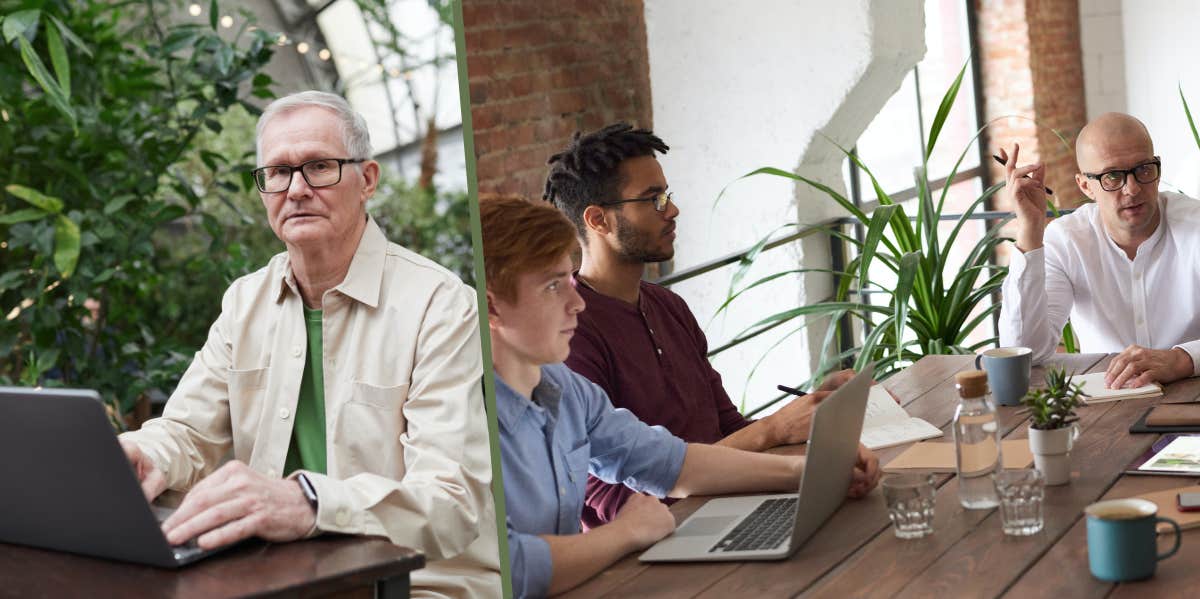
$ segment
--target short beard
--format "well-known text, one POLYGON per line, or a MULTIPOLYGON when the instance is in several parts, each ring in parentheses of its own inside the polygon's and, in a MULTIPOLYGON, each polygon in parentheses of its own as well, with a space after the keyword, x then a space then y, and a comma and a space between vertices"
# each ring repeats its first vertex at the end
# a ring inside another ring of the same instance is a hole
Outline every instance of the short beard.
POLYGON ((673 246, 664 252, 656 249, 659 236, 633 228, 618 210, 616 216, 616 231, 618 244, 617 253, 622 260, 633 263, 654 263, 667 261, 673 258, 674 250, 673 246))

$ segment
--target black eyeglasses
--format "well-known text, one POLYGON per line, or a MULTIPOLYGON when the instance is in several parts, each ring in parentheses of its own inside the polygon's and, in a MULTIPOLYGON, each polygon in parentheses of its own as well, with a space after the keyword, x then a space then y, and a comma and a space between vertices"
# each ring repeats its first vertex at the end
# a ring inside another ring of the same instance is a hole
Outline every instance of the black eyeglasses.
POLYGON ((306 183, 313 188, 320 188, 335 185, 340 182, 342 173, 342 165, 348 163, 361 163, 366 159, 353 159, 323 158, 307 161, 297 166, 287 165, 270 165, 257 168, 251 171, 256 184, 259 190, 264 193, 275 193, 285 191, 290 187, 294 172, 299 170, 306 183))
POLYGON ((1114 169, 1097 174, 1083 173, 1086 178, 1099 181, 1101 188, 1106 191, 1116 191, 1122 189, 1126 184, 1129 173, 1133 175, 1135 180, 1140 184, 1148 184, 1158 180, 1161 173, 1161 158, 1156 156, 1151 160, 1137 165, 1129 169, 1114 169))
POLYGON ((602 202, 598 203, 599 206, 609 206, 637 202, 653 202, 655 210, 662 213, 666 210, 667 204, 673 200, 673 192, 663 192, 651 197, 626 199, 602 202))

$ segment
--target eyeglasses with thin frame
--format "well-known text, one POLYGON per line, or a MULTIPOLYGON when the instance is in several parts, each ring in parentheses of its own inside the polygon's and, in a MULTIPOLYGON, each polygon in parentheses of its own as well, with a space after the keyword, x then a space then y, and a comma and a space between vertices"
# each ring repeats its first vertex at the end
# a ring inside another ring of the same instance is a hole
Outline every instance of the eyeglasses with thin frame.
POLYGON ((1083 173, 1086 178, 1097 180, 1103 190, 1111 192, 1122 189, 1127 183, 1128 175, 1132 174, 1137 182, 1144 185, 1157 181, 1161 174, 1161 157, 1155 156, 1152 160, 1136 165, 1129 169, 1114 169, 1097 174, 1083 173))
POLYGON ((285 191, 290 187, 295 171, 299 170, 306 183, 313 188, 328 187, 339 183, 342 175, 342 166, 347 163, 362 163, 364 159, 321 158, 307 161, 298 165, 269 165, 253 169, 251 173, 259 190, 264 193, 275 193, 285 191))
POLYGON ((612 206, 626 203, 643 202, 652 202, 656 211, 660 212, 664 212, 669 202, 673 201, 673 192, 662 192, 650 197, 626 199, 602 202, 598 203, 599 206, 612 206))

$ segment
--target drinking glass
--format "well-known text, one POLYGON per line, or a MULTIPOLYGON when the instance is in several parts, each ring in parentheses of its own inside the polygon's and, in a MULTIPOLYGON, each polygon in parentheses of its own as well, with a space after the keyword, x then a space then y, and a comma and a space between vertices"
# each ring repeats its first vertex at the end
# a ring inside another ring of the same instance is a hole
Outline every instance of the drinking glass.
POLYGON ((993 478, 1000 506, 1002 529, 1005 534, 1015 536, 1026 536, 1035 534, 1041 531, 1044 525, 1043 508, 1045 481, 1043 474, 1034 468, 1020 470, 1006 470, 995 473, 993 478))
POLYGON ((925 537, 933 533, 935 498, 934 475, 930 474, 904 473, 887 474, 882 482, 882 486, 890 518, 894 526, 895 536, 904 539, 916 539, 925 537))

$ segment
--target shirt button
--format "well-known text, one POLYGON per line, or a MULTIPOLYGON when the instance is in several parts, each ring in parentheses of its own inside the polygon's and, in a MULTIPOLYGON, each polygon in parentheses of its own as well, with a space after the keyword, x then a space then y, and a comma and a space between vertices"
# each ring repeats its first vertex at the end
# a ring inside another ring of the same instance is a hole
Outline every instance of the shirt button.
POLYGON ((344 508, 337 510, 335 518, 335 522, 340 526, 345 526, 349 523, 350 517, 348 511, 344 508))
POLYGON ((565 496, 565 488, 561 486, 560 485, 559 490, 560 496, 565 496))
POLYGON ((654 333, 653 329, 652 328, 648 328, 650 334, 653 335, 654 333))
POLYGON ((285 419, 286 420, 290 415, 290 410, 285 407, 280 409, 279 414, 281 419, 285 419))
POLYGON ((660 356, 661 355, 663 354, 663 350, 661 348, 657 348, 657 352, 660 356))
POLYGON ((1136 324, 1140 326, 1144 325, 1144 321, 1145 322, 1143 318, 1139 317, 1136 322, 1138 323, 1136 324))
POLYGON ((293 357, 300 357, 302 352, 301 347, 298 345, 292 347, 292 353, 293 357))

